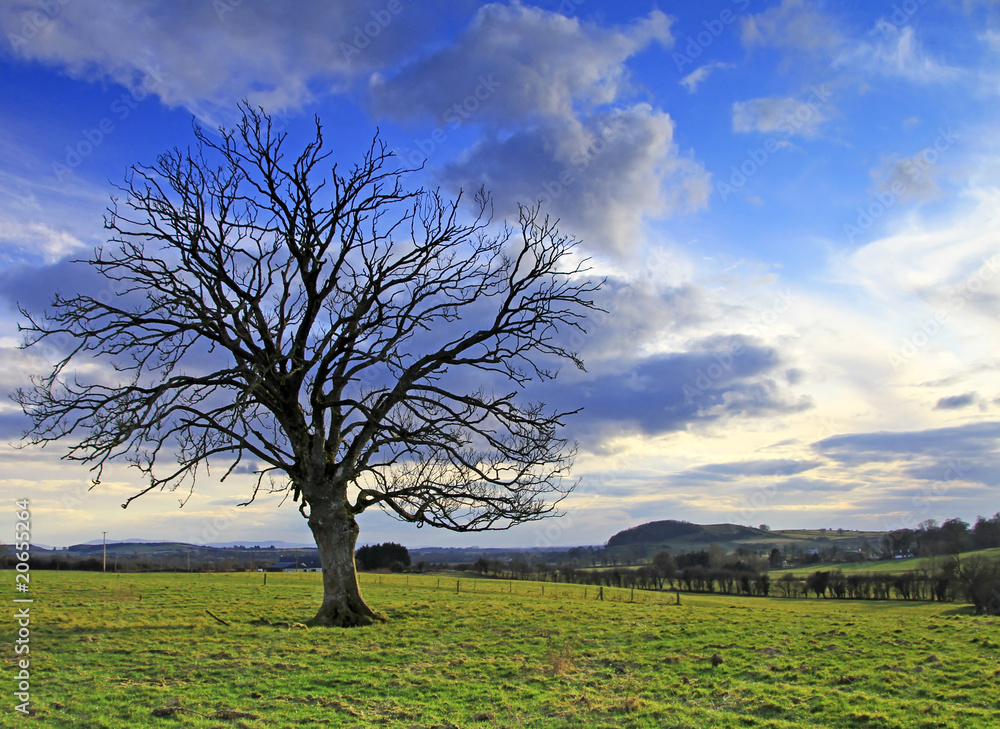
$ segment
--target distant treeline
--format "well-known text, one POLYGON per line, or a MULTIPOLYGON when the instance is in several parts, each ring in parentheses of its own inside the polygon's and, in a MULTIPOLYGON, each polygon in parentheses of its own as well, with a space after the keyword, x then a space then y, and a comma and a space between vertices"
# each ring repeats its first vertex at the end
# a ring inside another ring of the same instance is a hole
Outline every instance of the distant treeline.
MULTIPOLYGON (((86 571, 102 571, 104 564, 102 557, 86 557, 54 553, 46 556, 36 556, 32 554, 29 564, 32 570, 63 570, 86 571)), ((183 569, 181 562, 173 559, 169 565, 161 561, 153 561, 129 558, 125 560, 119 560, 116 572, 158 572, 179 571, 183 569)), ((107 565, 107 571, 111 572, 115 566, 114 560, 109 558, 107 565)))
POLYGON ((635 568, 581 569, 573 566, 533 563, 522 560, 505 561, 481 559, 474 563, 459 565, 458 569, 476 572, 486 577, 571 583, 576 584, 650 590, 668 590, 753 596, 806 597, 841 599, 950 601, 966 600, 972 603, 977 613, 1000 614, 1000 561, 989 561, 976 556, 962 558, 957 556, 942 560, 937 569, 897 573, 845 574, 838 569, 814 572, 806 578, 785 574, 774 580, 767 571, 782 559, 776 548, 768 558, 759 557, 744 547, 731 555, 725 556, 715 544, 710 549, 673 555, 665 551, 655 554, 650 564, 635 568))
POLYGON ((950 555, 968 551, 1000 547, 1000 511, 989 518, 979 516, 973 526, 960 519, 950 519, 939 525, 933 520, 925 520, 915 529, 904 528, 890 531, 883 540, 883 551, 886 557, 907 555, 928 556, 950 555))
MULTIPOLYGON (((242 551, 237 548, 214 549, 208 548, 195 548, 188 552, 180 550, 155 553, 113 551, 109 548, 106 561, 107 572, 158 572, 203 571, 219 572, 252 571, 263 569, 276 562, 319 556, 316 550, 295 550, 271 551, 266 548, 242 551)), ((69 550, 44 551, 32 549, 30 559, 30 568, 41 570, 66 570, 101 571, 105 564, 99 545, 94 552, 80 553, 69 550)), ((5 553, 0 550, 0 568, 11 568, 16 563, 10 550, 5 553)))
POLYGON ((803 579, 784 574, 774 582, 777 592, 785 597, 807 596, 810 592, 818 598, 851 599, 938 601, 965 600, 972 603, 977 614, 1000 614, 1000 561, 989 561, 977 556, 962 558, 956 557, 948 560, 935 571, 925 570, 895 574, 885 573, 845 574, 839 570, 815 572, 803 579))

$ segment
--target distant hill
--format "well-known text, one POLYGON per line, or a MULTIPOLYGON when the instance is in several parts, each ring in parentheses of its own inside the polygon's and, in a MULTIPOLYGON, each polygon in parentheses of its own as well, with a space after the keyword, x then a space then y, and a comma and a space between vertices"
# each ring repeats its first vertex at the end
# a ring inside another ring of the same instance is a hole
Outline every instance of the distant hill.
POLYGON ((640 525, 617 533, 608 540, 607 546, 612 547, 648 543, 658 543, 681 538, 686 538, 700 533, 703 528, 699 525, 683 521, 665 520, 640 525))
POLYGON ((753 540, 772 536, 769 532, 754 528, 731 524, 699 525, 684 521, 664 520, 643 524, 617 533, 607 541, 608 548, 645 544, 659 544, 681 540, 688 542, 727 542, 739 540, 753 540))
POLYGON ((742 547, 750 548, 763 556, 776 546, 793 554, 836 547, 839 551, 880 550, 886 533, 881 532, 838 529, 783 529, 769 530, 727 523, 703 525, 683 521, 666 520, 647 523, 621 531, 607 541, 607 549, 626 562, 645 559, 662 550, 674 553, 705 550, 714 543, 728 553, 742 547))

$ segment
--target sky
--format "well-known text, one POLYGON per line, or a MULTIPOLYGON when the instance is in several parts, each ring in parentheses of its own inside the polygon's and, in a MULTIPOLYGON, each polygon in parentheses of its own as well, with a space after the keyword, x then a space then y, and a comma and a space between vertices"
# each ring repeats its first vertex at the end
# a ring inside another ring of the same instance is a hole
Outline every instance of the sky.
MULTIPOLYGON (((393 540, 411 546, 562 546, 603 543, 619 530, 660 518, 806 528, 891 529, 1000 512, 1000 114, 1000 4, 983 0, 722 0, 691 2, 342 0, 338 3, 234 0, 5 0, 0 8, 0 389, 9 393, 49 366, 53 351, 19 349, 18 306, 41 312, 55 291, 69 292, 86 277, 72 262, 104 242, 103 213, 130 165, 153 162, 160 152, 193 144, 192 123, 211 130, 235 124, 240 100, 265 108, 294 139, 319 116, 336 160, 355 162, 377 132, 402 161, 423 166, 420 183, 453 195, 485 185, 503 216, 539 199, 592 260, 593 274, 607 279, 586 335, 575 340, 588 371, 563 371, 540 395, 555 405, 583 407, 564 432, 578 443, 575 492, 561 504, 563 516, 497 533, 459 534, 401 524, 378 512, 361 515, 361 544, 393 540)), ((27 421, 13 402, 0 400, 0 487, 13 529, 14 499, 31 498, 33 541, 58 547, 102 537, 224 542, 311 541, 295 505, 270 495, 243 509, 253 478, 204 479, 182 507, 177 493, 152 492, 123 510, 119 505, 143 486, 138 474, 118 466, 93 490, 86 466, 60 460, 66 449, 18 447, 27 421)))

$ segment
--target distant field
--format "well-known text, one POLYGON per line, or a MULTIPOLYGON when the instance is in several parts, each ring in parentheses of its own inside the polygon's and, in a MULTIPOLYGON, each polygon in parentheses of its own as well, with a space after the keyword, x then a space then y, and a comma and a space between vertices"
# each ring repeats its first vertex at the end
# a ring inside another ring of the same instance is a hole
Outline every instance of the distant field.
MULTIPOLYGON (((464 580, 457 595, 453 577, 364 575, 363 588, 368 600, 392 619, 383 625, 349 631, 249 626, 257 617, 294 622, 311 616, 320 594, 319 574, 269 574, 266 588, 261 574, 110 575, 37 571, 32 574, 32 699, 37 715, 15 725, 64 728, 353 727, 598 727, 687 728, 694 727, 995 728, 1000 710, 1000 619, 973 617, 968 606, 954 604, 771 599, 684 595, 678 607, 672 595, 636 593, 605 589, 606 601, 596 602, 594 589, 550 584, 533 583, 464 580), (227 709, 260 716, 223 721, 187 714, 157 718, 152 711, 173 704, 205 714, 227 709), (206 608, 233 624, 222 626, 205 613, 206 608), (709 660, 716 652, 724 662, 714 669, 709 660)), ((13 621, 9 616, 3 652, 8 682, 1 726, 12 726, 13 621)))
MULTIPOLYGON (((913 571, 928 570, 932 571, 949 559, 949 557, 935 557, 931 558, 917 558, 886 560, 845 564, 821 564, 781 569, 770 569, 769 574, 774 578, 779 577, 784 574, 790 574, 804 577, 817 571, 841 570, 845 575, 850 574, 885 572, 897 573, 913 571)), ((993 560, 1000 560, 1000 547, 964 553, 959 556, 962 560, 977 556, 993 560)))
POLYGON ((791 529, 789 530, 773 530, 769 534, 779 537, 795 539, 827 539, 831 541, 838 541, 864 539, 870 539, 877 540, 884 536, 886 532, 874 531, 859 531, 845 530, 841 533, 836 530, 802 529, 791 529))

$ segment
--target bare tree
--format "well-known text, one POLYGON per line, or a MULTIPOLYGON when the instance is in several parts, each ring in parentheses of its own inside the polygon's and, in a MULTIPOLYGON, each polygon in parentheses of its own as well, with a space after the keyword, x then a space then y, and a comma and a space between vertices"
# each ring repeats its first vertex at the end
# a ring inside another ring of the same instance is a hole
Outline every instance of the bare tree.
POLYGON ((222 458, 228 477, 243 459, 255 463, 259 478, 246 504, 264 490, 286 490, 307 519, 323 563, 324 598, 313 625, 365 625, 380 617, 361 599, 354 561, 358 514, 377 505, 403 521, 461 531, 501 529, 547 516, 573 486, 566 479, 574 451, 557 432, 568 412, 518 400, 528 381, 551 379, 560 360, 583 364, 558 338, 560 329, 581 327, 599 283, 588 280, 574 244, 537 207, 521 207, 518 224, 492 227, 488 196, 476 195, 476 214, 463 223, 458 200, 445 201, 437 191, 408 190, 403 182, 415 170, 399 168, 377 135, 362 161, 345 173, 329 165, 319 119, 313 137, 294 158, 286 155, 287 139, 263 112, 244 106, 241 124, 216 138, 196 128, 197 147, 162 154, 154 165, 133 167, 105 219, 112 238, 86 261, 112 286, 114 296, 58 295, 42 317, 23 311, 26 348, 47 340, 72 343, 51 371, 14 395, 32 423, 25 442, 39 444, 68 439, 67 459, 90 464, 96 485, 106 464, 124 460, 143 473, 149 483, 123 505, 155 489, 193 489, 198 469, 222 458), (95 361, 110 366, 83 380, 95 361))

